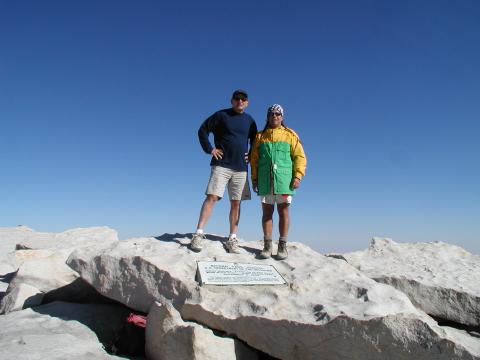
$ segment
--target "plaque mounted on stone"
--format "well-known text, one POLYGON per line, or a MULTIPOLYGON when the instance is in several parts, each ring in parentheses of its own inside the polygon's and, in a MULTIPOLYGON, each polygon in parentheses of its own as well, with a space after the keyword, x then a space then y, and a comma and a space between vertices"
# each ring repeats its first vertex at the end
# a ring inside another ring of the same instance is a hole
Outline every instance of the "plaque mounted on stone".
POLYGON ((262 264, 240 263, 209 261, 199 261, 197 264, 197 274, 200 285, 282 285, 287 284, 285 280, 272 265, 262 264))

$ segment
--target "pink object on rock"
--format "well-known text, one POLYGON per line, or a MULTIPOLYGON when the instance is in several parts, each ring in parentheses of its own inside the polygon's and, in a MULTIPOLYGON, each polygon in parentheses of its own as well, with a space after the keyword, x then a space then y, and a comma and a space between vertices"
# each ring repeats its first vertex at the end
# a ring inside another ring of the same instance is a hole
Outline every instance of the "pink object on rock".
POLYGON ((139 315, 132 313, 130 313, 127 319, 127 322, 130 323, 134 324, 134 325, 139 327, 146 328, 146 321, 147 321, 145 316, 139 315))

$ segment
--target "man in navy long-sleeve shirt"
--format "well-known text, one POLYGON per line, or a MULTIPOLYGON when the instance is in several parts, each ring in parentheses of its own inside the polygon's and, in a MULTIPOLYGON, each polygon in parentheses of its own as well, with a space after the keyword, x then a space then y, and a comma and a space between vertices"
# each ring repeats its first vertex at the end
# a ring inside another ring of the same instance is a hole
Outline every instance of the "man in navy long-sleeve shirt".
POLYGON ((191 250, 202 251, 204 235, 203 228, 210 216, 216 201, 222 199, 226 186, 228 189, 231 207, 229 216, 230 226, 230 234, 225 246, 227 252, 238 253, 239 249, 236 235, 240 214, 240 200, 249 200, 251 197, 247 173, 248 167, 247 163, 249 142, 251 146, 257 132, 256 122, 249 114, 245 113, 245 109, 248 105, 248 94, 243 90, 237 90, 232 94, 231 108, 218 111, 204 121, 197 132, 201 146, 206 153, 212 155, 210 179, 207 186, 206 197, 202 206, 196 232, 193 236, 190 245, 191 250), (214 134, 214 146, 209 142, 209 133, 214 134))

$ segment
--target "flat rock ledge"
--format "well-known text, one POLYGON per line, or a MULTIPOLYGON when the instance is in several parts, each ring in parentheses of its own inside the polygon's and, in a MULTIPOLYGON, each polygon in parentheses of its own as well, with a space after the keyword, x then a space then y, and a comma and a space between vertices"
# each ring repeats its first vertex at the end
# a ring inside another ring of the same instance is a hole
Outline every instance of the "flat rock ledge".
POLYGON ((459 247, 441 242, 419 243, 397 243, 388 238, 373 238, 367 250, 342 254, 343 258, 350 264, 367 276, 379 282, 391 285, 404 293, 409 297, 413 304, 432 316, 469 326, 480 327, 480 256, 474 255, 459 247))
POLYGON ((415 307, 407 296, 391 286, 373 280, 343 260, 326 257, 299 243, 289 243, 289 257, 286 261, 258 260, 254 256, 260 252, 261 243, 240 241, 241 254, 226 254, 220 237, 209 236, 202 253, 194 253, 188 249, 188 234, 164 235, 156 238, 139 238, 113 243, 103 248, 81 248, 72 253, 67 261, 68 265, 100 293, 138 311, 147 312, 158 298, 169 301, 185 321, 192 321, 236 337, 254 348, 280 359, 431 359, 480 359, 480 339, 469 336, 466 332, 438 325, 431 317, 415 307), (274 265, 289 284, 282 286, 200 286, 195 280, 198 261, 223 261, 274 265))

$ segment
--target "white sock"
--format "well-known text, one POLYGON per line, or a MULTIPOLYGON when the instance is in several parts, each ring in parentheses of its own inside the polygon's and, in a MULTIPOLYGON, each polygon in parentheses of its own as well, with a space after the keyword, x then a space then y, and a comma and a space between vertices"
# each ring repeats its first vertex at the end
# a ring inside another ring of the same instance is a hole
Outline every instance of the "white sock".
POLYGON ((198 234, 203 234, 204 233, 203 229, 197 229, 196 232, 198 234))
POLYGON ((229 236, 229 238, 233 239, 237 237, 237 235, 233 233, 232 232, 229 236))

